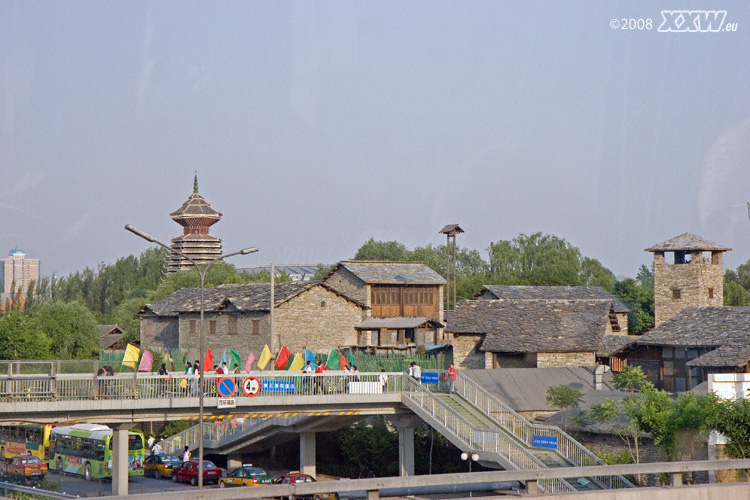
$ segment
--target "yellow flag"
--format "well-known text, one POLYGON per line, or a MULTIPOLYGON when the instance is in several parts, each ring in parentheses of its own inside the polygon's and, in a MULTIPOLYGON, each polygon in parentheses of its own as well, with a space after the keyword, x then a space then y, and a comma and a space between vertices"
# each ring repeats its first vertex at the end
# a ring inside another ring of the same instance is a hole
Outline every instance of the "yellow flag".
POLYGON ((266 344, 257 362, 257 365, 262 371, 271 359, 272 357, 271 352, 267 344, 266 344))
POLYGON ((131 344, 128 344, 126 350, 122 363, 123 366, 127 366, 135 370, 136 364, 139 358, 139 353, 140 353, 139 349, 131 344))
POLYGON ((295 371, 302 370, 302 367, 303 369, 305 363, 303 354, 297 353, 294 358, 294 359, 288 369, 290 371, 295 371))

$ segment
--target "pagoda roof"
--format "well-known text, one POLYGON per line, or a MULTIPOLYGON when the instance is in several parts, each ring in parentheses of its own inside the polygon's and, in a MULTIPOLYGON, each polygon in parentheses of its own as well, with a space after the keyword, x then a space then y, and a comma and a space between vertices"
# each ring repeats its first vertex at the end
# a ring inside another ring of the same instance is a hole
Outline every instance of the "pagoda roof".
POLYGON ((680 235, 645 249, 645 251, 653 252, 676 251, 731 251, 731 248, 725 247, 687 232, 680 235))
POLYGON ((222 214, 211 207, 199 193, 193 192, 178 210, 170 213, 170 216, 175 220, 191 218, 221 219, 222 214))

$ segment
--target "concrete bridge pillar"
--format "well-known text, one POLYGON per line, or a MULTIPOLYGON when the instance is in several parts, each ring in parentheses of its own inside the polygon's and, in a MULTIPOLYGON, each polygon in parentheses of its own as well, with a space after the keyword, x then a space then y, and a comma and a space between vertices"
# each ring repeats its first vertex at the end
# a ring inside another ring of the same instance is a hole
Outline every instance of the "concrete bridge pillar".
POLYGON ((300 435, 300 473, 308 474, 314 477, 316 476, 316 432, 302 432, 300 435))
POLYGON ((422 420, 414 415, 396 415, 398 416, 388 417, 389 421, 395 426, 398 432, 399 440, 399 452, 400 476, 414 476, 414 428, 420 424, 422 420))
POLYGON ((128 452, 129 448, 128 441, 128 433, 130 424, 125 425, 117 425, 113 426, 112 448, 113 461, 112 482, 112 495, 128 495, 128 487, 129 469, 128 452))

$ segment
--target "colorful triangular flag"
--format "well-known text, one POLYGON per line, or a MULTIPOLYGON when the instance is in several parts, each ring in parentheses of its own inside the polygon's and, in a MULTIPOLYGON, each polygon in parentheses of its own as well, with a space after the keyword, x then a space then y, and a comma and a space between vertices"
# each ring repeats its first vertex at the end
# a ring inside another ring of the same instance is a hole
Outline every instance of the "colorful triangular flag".
POLYGON ((240 357, 239 352, 233 348, 230 351, 230 361, 228 366, 231 371, 235 371, 235 366, 239 368, 241 360, 240 357))
POLYGON ((289 371, 298 371, 303 369, 306 363, 303 354, 297 353, 289 367, 289 371))
POLYGON ((248 357, 244 367, 244 371, 249 372, 251 371, 252 363, 254 362, 255 358, 255 357, 252 351, 251 350, 248 357))
POLYGON ((267 344, 266 344, 258 360, 257 365, 262 371, 271 359, 272 355, 270 350, 267 344))
POLYGON ((152 353, 148 350, 144 350, 144 352, 139 365, 138 371, 144 371, 148 372, 152 370, 153 362, 154 358, 152 353))
POLYGON ((284 346, 283 345, 280 351, 274 364, 274 367, 279 370, 283 370, 285 368, 288 361, 291 353, 290 353, 289 349, 284 346))
POLYGON ((139 349, 131 344, 127 344, 126 351, 122 363, 123 366, 127 366, 134 370, 135 370, 136 364, 139 358, 140 353, 139 349))

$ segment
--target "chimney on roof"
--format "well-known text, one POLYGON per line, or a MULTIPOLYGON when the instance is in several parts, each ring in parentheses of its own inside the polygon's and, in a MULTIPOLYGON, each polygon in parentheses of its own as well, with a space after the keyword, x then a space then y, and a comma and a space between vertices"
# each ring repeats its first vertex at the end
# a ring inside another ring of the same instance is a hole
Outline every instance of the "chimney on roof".
POLYGON ((604 389, 603 377, 606 372, 610 370, 610 367, 605 365, 596 365, 594 372, 594 389, 598 391, 604 389))

